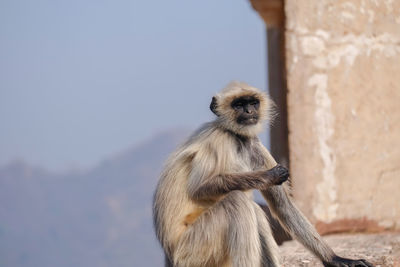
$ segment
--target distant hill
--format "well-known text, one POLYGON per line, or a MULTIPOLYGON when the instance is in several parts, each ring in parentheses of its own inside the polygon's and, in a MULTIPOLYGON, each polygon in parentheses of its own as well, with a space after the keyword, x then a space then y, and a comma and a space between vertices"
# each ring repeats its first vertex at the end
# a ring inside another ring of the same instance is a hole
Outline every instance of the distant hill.
POLYGON ((163 258, 161 250, 155 239, 151 217, 151 201, 162 165, 167 156, 188 134, 188 130, 174 130, 157 135, 142 144, 101 162, 97 167, 85 172, 71 172, 63 174, 56 174, 48 172, 44 169, 33 167, 23 162, 14 162, 0 169, 0 266, 80 267, 123 266, 163 266, 163 258))

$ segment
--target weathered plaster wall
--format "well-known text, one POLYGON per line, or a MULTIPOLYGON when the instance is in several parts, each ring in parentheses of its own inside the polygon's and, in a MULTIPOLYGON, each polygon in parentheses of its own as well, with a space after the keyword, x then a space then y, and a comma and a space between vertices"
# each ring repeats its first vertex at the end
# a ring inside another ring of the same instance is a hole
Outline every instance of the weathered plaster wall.
POLYGON ((400 0, 285 0, 286 31, 286 58, 288 86, 289 137, 291 172, 293 177, 294 197, 299 206, 322 232, 357 230, 367 230, 400 229, 400 0))

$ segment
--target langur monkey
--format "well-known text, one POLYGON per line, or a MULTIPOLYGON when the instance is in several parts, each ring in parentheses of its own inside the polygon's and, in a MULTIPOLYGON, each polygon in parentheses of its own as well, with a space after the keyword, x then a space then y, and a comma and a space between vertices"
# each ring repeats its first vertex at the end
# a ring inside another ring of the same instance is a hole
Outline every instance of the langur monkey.
POLYGON ((154 197, 153 215, 156 234, 164 250, 166 257, 166 266, 186 267, 223 266, 248 267, 269 266, 280 266, 276 243, 273 239, 269 223, 263 211, 252 199, 252 190, 259 190, 266 200, 271 211, 287 231, 320 259, 325 266, 373 266, 365 260, 352 260, 338 257, 324 241, 304 216, 294 205, 288 195, 286 186, 282 185, 288 178, 289 174, 287 169, 277 163, 260 141, 256 135, 262 130, 270 114, 271 101, 265 93, 244 83, 233 82, 212 98, 210 109, 216 116, 215 120, 206 124, 196 132, 170 156, 161 175, 154 197))

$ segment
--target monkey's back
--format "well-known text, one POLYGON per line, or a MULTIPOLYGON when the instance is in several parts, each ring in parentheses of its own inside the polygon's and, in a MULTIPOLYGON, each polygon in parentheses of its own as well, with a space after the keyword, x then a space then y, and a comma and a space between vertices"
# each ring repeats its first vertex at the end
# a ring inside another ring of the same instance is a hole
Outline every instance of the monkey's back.
POLYGON ((195 157, 202 159, 211 174, 215 169, 221 172, 237 172, 250 170, 248 160, 242 158, 238 158, 236 149, 236 145, 231 144, 236 141, 227 132, 215 127, 212 123, 207 123, 190 137, 191 138, 171 154, 166 163, 155 192, 154 198, 153 215, 156 232, 158 239, 167 253, 171 255, 180 237, 185 231, 189 225, 193 223, 199 216, 213 204, 213 201, 199 203, 190 199, 188 192, 188 183, 190 175, 194 181, 197 175, 202 175, 203 169, 197 174, 193 174, 193 161, 195 157))
POLYGON ((154 196, 153 213, 154 224, 157 236, 161 244, 168 254, 171 254, 180 237, 184 232, 189 224, 193 223, 197 217, 201 215, 205 208, 191 200, 187 192, 188 184, 188 180, 191 170, 191 162, 200 149, 199 144, 210 134, 206 125, 190 137, 186 142, 170 155, 161 174, 154 196))

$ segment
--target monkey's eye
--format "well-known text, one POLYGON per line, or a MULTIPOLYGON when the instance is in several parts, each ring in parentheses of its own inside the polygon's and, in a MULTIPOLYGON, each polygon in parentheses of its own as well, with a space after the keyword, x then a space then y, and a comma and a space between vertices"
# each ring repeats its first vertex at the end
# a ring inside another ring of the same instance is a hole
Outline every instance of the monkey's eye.
POLYGON ((250 102, 250 106, 251 105, 255 106, 259 104, 259 101, 258 100, 254 100, 250 102))
POLYGON ((243 103, 241 102, 237 102, 232 105, 232 106, 235 110, 239 110, 243 108, 243 103))

